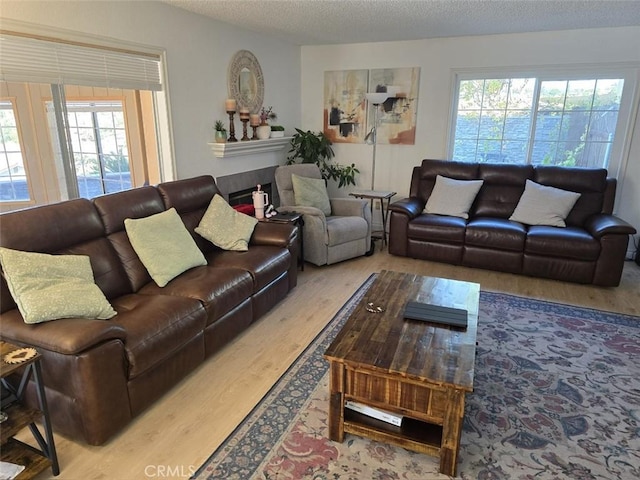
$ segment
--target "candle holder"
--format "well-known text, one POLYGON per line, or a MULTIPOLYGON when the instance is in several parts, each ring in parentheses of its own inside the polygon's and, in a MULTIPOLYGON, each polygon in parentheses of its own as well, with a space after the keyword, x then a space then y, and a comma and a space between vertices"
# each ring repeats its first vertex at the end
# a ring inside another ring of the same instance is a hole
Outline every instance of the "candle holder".
POLYGON ((258 125, 251 125, 251 127, 253 130, 253 137, 252 135, 251 140, 258 140, 257 131, 258 125))
POLYGON ((249 141, 250 139, 248 136, 247 125, 249 121, 249 119, 248 117, 244 118, 241 115, 240 119, 243 124, 243 135, 241 139, 241 141, 249 141))
POLYGON ((235 110, 228 110, 227 113, 229 116, 229 133, 230 133, 229 137, 227 141, 230 142, 236 142, 238 141, 235 136, 234 119, 235 110))

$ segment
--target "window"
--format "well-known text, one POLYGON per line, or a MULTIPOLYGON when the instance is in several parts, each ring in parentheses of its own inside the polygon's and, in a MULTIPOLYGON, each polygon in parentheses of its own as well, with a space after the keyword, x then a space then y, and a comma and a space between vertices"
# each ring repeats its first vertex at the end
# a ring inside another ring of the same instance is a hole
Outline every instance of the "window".
POLYGON ((547 79, 535 77, 499 78, 460 79, 458 83, 454 123, 453 150, 452 158, 459 161, 480 162, 524 163, 595 168, 608 168, 617 125, 624 83, 624 78, 547 79))
POLYGON ((27 186, 25 167, 17 123, 12 100, 0 100, 0 201, 22 201, 31 199, 29 193, 27 186))
POLYGON ((14 35, 9 29, 0 32, 3 54, 0 63, 0 205, 0 212, 77 197, 91 198, 100 195, 170 179, 174 176, 169 139, 168 102, 162 75, 163 50, 157 48, 126 44, 116 40, 101 40, 97 46, 93 37, 69 32, 60 32, 60 38, 44 36, 30 26, 14 25, 16 31, 28 30, 14 35))
POLYGON ((102 194, 120 191, 131 188, 131 176, 122 101, 67 101, 66 106, 76 174, 80 197, 91 198, 102 194))

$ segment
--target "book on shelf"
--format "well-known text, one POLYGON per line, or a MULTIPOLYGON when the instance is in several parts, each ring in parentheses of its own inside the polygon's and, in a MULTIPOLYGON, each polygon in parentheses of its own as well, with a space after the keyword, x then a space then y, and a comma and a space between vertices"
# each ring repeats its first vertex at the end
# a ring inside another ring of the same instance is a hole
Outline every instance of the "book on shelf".
POLYGON ((397 426, 401 425, 403 417, 400 415, 366 405, 358 402, 350 401, 346 401, 345 406, 346 408, 391 424, 397 426))

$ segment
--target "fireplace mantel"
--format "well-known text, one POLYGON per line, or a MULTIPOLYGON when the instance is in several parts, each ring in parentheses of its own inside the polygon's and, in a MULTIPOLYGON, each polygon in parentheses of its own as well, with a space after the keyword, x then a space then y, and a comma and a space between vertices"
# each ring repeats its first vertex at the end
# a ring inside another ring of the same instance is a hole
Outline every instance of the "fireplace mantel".
POLYGON ((272 152, 281 150, 288 145, 292 137, 283 137, 279 138, 272 138, 261 140, 242 141, 222 143, 208 143, 216 157, 219 158, 262 154, 268 152, 272 152))

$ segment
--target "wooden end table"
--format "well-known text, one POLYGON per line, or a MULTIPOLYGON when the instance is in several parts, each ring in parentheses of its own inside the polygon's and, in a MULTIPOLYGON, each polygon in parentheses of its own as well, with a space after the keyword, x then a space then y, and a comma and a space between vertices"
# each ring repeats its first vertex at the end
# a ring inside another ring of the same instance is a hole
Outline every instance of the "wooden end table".
POLYGON ((40 365, 41 356, 38 352, 33 357, 16 364, 9 364, 4 361, 4 356, 22 348, 0 340, 0 370, 2 386, 9 393, 7 406, 4 405, 5 399, 3 394, 2 411, 6 413, 8 417, 1 426, 2 461, 25 466, 24 470, 17 476, 15 480, 31 478, 50 467, 54 476, 59 475, 59 467, 49 415, 40 365), (32 375, 34 380, 39 404, 39 410, 27 407, 22 403, 26 387, 32 375), (27 426, 38 443, 40 450, 13 438, 22 429, 27 426), (19 375, 19 382, 9 382, 8 377, 13 374, 19 375), (41 418, 44 431, 44 437, 35 422, 41 418))
POLYGON ((358 198, 367 199, 371 200, 370 206, 373 219, 373 209, 375 200, 379 200, 382 220, 382 232, 376 235, 376 233, 372 232, 372 238, 377 238, 382 239, 382 249, 387 243, 387 233, 386 228, 388 212, 388 206, 389 208, 391 198, 396 195, 396 192, 388 191, 379 191, 369 190, 365 191, 355 191, 350 193, 351 196, 358 198), (384 204, 386 199, 386 205, 384 204))
POLYGON ((343 442, 345 432, 399 445, 405 448, 440 457, 440 473, 455 476, 465 404, 465 395, 473 390, 479 293, 480 284, 388 271, 382 271, 353 312, 324 355, 330 364, 329 436, 333 441, 343 442), (468 324, 466 330, 433 323, 403 319, 403 311, 408 300, 468 310, 468 324), (345 401, 356 402, 403 417, 401 425, 397 426, 345 408, 345 401), (372 313, 370 303, 383 308, 384 312, 372 313))

